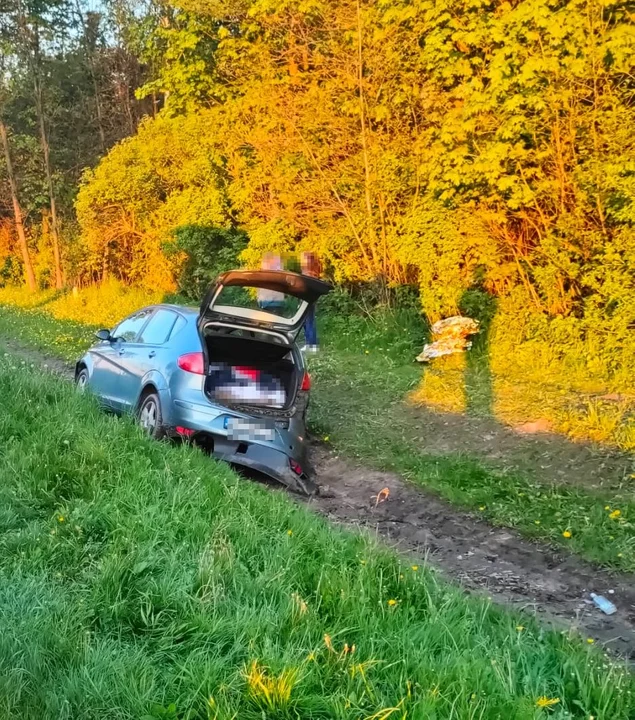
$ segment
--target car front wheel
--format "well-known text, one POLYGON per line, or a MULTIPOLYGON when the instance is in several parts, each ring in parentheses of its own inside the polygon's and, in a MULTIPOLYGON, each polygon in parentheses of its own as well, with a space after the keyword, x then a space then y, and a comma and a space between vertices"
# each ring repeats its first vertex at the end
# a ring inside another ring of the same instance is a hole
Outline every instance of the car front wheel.
POLYGON ((88 385, 89 378, 89 374, 87 368, 82 368, 76 377, 76 387, 78 392, 83 393, 86 389, 88 385))
POLYGON ((160 439, 164 436, 165 432, 163 425, 163 421, 159 396, 155 393, 150 393, 141 400, 138 412, 138 421, 142 428, 152 437, 156 439, 160 439))

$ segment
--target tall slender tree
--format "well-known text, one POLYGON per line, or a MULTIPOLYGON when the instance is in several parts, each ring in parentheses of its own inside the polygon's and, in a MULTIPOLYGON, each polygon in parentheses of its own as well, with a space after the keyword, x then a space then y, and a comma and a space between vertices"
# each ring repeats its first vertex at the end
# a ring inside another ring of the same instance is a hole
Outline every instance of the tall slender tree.
POLYGON ((25 279, 29 290, 34 291, 36 287, 36 282, 33 267, 29 253, 23 219, 22 209, 19 201, 17 184, 12 162, 8 134, 4 121, 0 118, 0 138, 2 142, 3 149, 6 167, 6 173, 10 189, 13 211, 15 225, 24 268, 25 279))
POLYGON ((28 7, 21 0, 17 0, 16 10, 19 47, 27 61, 30 72, 41 147, 49 199, 51 227, 50 232, 52 243, 54 261, 55 287, 60 290, 63 286, 63 275, 60 248, 60 237, 56 198, 51 161, 49 137, 47 129, 43 96, 43 62, 41 48, 41 29, 46 23, 44 15, 48 8, 42 3, 37 0, 31 3, 32 7, 28 7))

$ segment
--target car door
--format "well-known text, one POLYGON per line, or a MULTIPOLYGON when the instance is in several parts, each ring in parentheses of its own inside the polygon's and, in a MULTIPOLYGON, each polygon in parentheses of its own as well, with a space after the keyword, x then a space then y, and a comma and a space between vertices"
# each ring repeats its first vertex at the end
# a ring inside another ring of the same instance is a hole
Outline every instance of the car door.
POLYGON ((114 397, 116 382, 115 380, 117 372, 115 360, 115 349, 113 340, 103 340, 90 348, 89 352, 92 362, 92 371, 90 379, 90 389, 107 409, 114 410, 118 410, 114 397))
POLYGON ((121 411, 121 404, 120 397, 121 393, 122 371, 120 363, 124 342, 135 339, 147 318, 147 314, 140 316, 138 312, 126 318, 112 330, 110 340, 101 341, 90 350, 93 367, 90 380, 91 389, 106 407, 117 412, 121 411))
POLYGON ((131 370, 139 374, 139 390, 144 377, 152 371, 156 371, 165 378, 166 365, 172 360, 170 351, 166 343, 179 316, 175 310, 159 307, 152 316, 143 329, 137 341, 139 347, 135 360, 135 367, 131 370))
POLYGON ((144 345, 140 341, 140 335, 156 308, 145 308, 129 318, 117 328, 114 334, 113 355, 113 364, 115 368, 116 383, 112 395, 117 410, 121 412, 127 412, 134 409, 134 405, 139 394, 141 381, 144 345))

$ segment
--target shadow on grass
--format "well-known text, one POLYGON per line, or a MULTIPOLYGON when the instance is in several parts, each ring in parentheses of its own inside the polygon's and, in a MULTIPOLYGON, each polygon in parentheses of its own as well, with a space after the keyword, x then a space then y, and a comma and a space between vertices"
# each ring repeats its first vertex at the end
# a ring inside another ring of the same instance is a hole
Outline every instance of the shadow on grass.
POLYGON ((472 347, 468 350, 439 357, 423 365, 423 375, 417 388, 409 396, 409 401, 416 405, 422 405, 438 411, 478 417, 493 417, 495 404, 494 381, 490 361, 490 343, 492 326, 497 307, 496 299, 477 288, 464 291, 459 303, 459 311, 461 315, 474 319, 479 323, 479 332, 471 338, 472 347))
POLYGON ((466 353, 464 377, 465 408, 468 415, 481 416, 494 416, 494 395, 493 378, 490 361, 490 344, 492 323, 496 314, 497 306, 497 299, 478 290, 468 290, 462 296, 459 306, 462 313, 477 320, 480 326, 480 330, 473 340, 472 348, 466 353))

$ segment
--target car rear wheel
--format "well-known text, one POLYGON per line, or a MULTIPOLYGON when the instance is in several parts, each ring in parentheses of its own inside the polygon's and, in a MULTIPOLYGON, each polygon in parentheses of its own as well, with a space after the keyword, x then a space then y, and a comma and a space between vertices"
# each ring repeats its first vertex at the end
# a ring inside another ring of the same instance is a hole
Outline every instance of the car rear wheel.
POLYGON ((76 385, 77 391, 81 393, 85 392, 88 384, 89 376, 87 368, 82 368, 79 372, 76 377, 76 385))
POLYGON ((152 437, 156 439, 162 438, 165 434, 160 401, 159 397, 156 393, 152 392, 144 396, 140 404, 138 412, 138 421, 142 428, 152 437))

